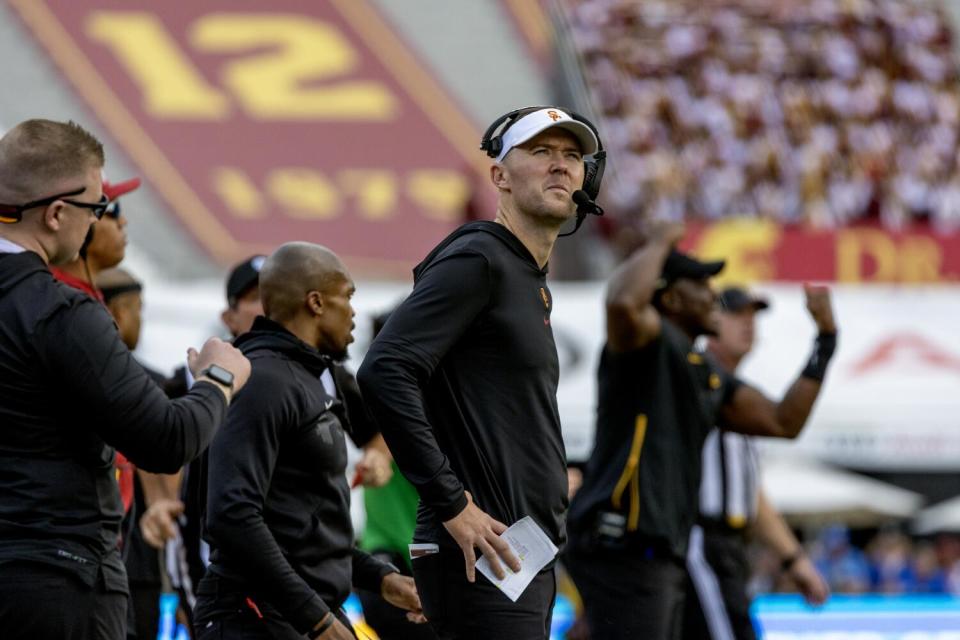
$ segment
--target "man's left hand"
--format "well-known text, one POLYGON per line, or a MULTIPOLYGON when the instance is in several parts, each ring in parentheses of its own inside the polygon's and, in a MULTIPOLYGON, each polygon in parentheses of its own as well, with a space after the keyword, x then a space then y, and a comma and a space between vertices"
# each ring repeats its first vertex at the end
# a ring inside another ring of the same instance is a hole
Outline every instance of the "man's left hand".
POLYGON ((834 317, 831 300, 831 294, 828 287, 805 284, 804 289, 806 300, 806 306, 817 327, 819 333, 824 334, 835 334, 837 330, 834 317))
POLYGON ((407 617, 411 622, 419 624, 427 621, 423 613, 421 604, 413 578, 405 576, 395 572, 386 575, 381 581, 381 594, 384 599, 391 604, 407 611, 407 617))
POLYGON ((817 326, 818 333, 837 333, 837 325, 833 318, 833 306, 830 301, 830 289, 827 287, 817 286, 810 284, 805 284, 803 287, 803 292, 807 299, 807 309, 817 326))

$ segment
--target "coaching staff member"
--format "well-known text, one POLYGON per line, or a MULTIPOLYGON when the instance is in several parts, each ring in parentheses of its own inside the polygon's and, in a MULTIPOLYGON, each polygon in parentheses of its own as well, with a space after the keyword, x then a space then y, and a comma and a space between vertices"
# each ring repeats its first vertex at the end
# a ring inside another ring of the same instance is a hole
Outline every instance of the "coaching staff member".
POLYGON ((113 470, 114 449, 122 451, 139 467, 156 472, 173 472, 205 448, 222 419, 233 390, 241 388, 249 374, 249 362, 234 348, 212 338, 199 353, 189 350, 190 365, 202 382, 182 400, 170 401, 125 348, 105 307, 84 293, 55 282, 48 265, 75 259, 91 225, 108 204, 101 194, 102 145, 77 124, 30 119, 14 128, 0 140, 0 275, 0 495, 0 628, 5 638, 124 638, 126 633, 127 581, 117 544, 123 511, 113 470))
POLYGON ((419 602, 412 579, 354 547, 346 469, 347 451, 336 399, 329 395, 320 379, 332 361, 345 358, 348 344, 352 341, 354 284, 342 262, 329 250, 306 242, 282 245, 264 264, 260 276, 260 295, 266 317, 256 317, 252 329, 234 342, 253 363, 250 385, 238 397, 209 452, 206 535, 211 547, 211 564, 199 585, 194 624, 199 638, 316 638, 338 640, 355 638, 341 607, 353 584, 379 592, 392 604, 419 613, 419 602))
POLYGON ((681 630, 687 544, 697 511, 702 447, 711 428, 719 423, 725 429, 753 434, 792 438, 800 433, 818 396, 837 338, 828 290, 807 288, 807 305, 818 331, 810 361, 779 403, 725 372, 709 355, 693 349, 696 337, 715 332, 715 295, 708 280, 723 268, 723 262, 701 262, 672 248, 683 235, 683 225, 661 223, 654 226, 647 243, 618 268, 610 282, 606 300, 607 335, 598 372, 598 414, 595 446, 587 465, 583 485, 571 505, 568 567, 583 598, 593 637, 608 639, 643 638, 653 640, 676 638, 681 630))
POLYGON ((442 638, 548 638, 555 583, 552 565, 538 575, 515 604, 483 577, 474 579, 477 547, 501 575, 499 557, 515 570, 520 564, 498 535, 517 520, 530 515, 558 546, 563 544, 567 489, 565 456, 557 408, 558 358, 550 323, 552 300, 546 281, 548 259, 561 226, 575 214, 573 194, 584 185, 585 156, 599 150, 593 127, 559 109, 539 108, 513 112, 489 175, 499 194, 496 220, 465 224, 437 246, 415 270, 413 293, 395 310, 369 351, 358 373, 359 383, 400 469, 420 493, 420 506, 414 541, 439 544, 440 552, 413 560, 413 569, 426 615, 442 638))
MULTIPOLYGON (((783 518, 770 503, 760 485, 758 454, 752 437, 716 428, 709 433, 703 448, 699 518, 691 533, 687 556, 687 567, 690 579, 685 606, 683 637, 689 640, 753 640, 757 637, 749 614, 750 600, 748 589, 750 574, 747 548, 751 538, 763 543, 781 558, 783 569, 810 604, 822 604, 829 595, 829 589, 783 518)), ((754 346, 756 315, 770 307, 768 302, 738 286, 722 290, 715 334, 709 337, 708 349, 720 366, 733 374, 754 346)))

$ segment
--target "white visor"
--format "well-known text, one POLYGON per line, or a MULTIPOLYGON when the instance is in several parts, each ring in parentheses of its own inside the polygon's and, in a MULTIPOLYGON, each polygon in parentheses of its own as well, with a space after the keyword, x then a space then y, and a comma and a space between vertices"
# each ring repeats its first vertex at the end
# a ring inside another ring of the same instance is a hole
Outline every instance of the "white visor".
POLYGON ((523 117, 508 128, 502 138, 503 146, 495 161, 501 162, 511 149, 526 142, 547 129, 554 127, 562 128, 570 132, 578 139, 582 154, 586 156, 594 154, 600 147, 596 136, 590 127, 561 110, 556 108, 546 108, 531 113, 523 117))

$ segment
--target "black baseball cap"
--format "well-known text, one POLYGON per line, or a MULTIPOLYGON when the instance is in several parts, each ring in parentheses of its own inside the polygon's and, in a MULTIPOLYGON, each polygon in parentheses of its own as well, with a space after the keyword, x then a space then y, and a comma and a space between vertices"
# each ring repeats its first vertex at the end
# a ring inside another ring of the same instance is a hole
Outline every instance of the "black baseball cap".
POLYGON ((702 280, 717 275, 725 267, 725 261, 716 261, 704 262, 673 248, 664 263, 660 278, 657 283, 657 289, 664 289, 680 279, 702 280))
POLYGON ((232 308, 237 302, 237 300, 253 287, 258 286, 260 271, 266 258, 264 255, 256 255, 249 258, 233 267, 228 277, 226 285, 226 294, 228 303, 232 308))
POLYGON ((752 294, 742 287, 729 287, 720 292, 718 298, 722 310, 728 312, 735 313, 751 307, 754 311, 762 311, 768 309, 770 305, 767 299, 752 294))

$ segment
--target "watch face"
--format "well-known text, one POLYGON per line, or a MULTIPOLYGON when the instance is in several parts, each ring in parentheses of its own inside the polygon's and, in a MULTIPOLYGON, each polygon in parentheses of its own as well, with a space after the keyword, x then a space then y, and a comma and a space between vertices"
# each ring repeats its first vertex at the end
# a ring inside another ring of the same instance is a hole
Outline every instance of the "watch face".
POLYGON ((212 365, 207 368, 205 372, 208 377, 215 381, 224 385, 232 387, 234 382, 234 377, 232 373, 217 365, 212 365))

